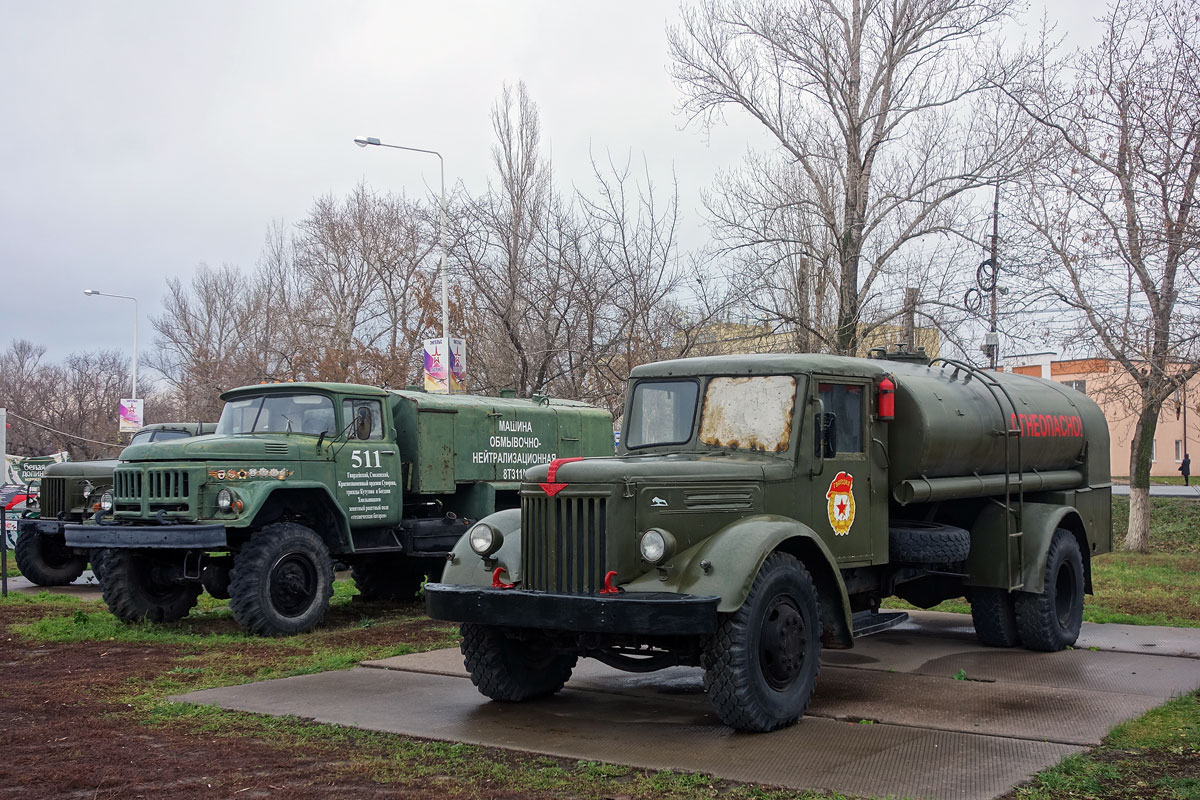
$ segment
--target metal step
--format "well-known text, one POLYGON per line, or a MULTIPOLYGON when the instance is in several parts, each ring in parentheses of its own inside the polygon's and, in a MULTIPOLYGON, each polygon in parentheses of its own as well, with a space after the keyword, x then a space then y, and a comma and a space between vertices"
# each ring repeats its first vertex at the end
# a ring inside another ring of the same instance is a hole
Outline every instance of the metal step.
POLYGON ((904 611, 888 612, 875 612, 867 610, 855 613, 852 617, 853 631, 853 637, 857 638, 877 633, 889 629, 906 621, 909 617, 909 613, 904 611))

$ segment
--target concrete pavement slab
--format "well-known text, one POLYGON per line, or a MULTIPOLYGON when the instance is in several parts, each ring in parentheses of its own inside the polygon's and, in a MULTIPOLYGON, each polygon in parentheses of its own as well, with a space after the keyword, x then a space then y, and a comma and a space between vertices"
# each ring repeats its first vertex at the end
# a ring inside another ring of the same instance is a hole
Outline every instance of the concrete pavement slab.
POLYGON ((348 671, 319 674, 191 693, 176 699, 265 714, 295 715, 324 722, 482 745, 522 750, 575 759, 599 760, 653 769, 679 769, 710 773, 723 778, 800 788, 837 790, 856 794, 943 798, 992 798, 1006 791, 1014 782, 1083 748, 1071 745, 884 724, 857 724, 808 716, 794 727, 771 734, 743 734, 719 724, 703 696, 641 696, 636 704, 624 695, 574 688, 574 682, 556 697, 524 704, 492 703, 479 695, 466 677, 391 669, 356 668, 348 671))
POLYGON ((1086 640, 1105 643, 1109 649, 1037 653, 981 647, 975 640, 968 616, 918 611, 906 625, 860 640, 852 651, 827 651, 810 713, 794 728, 766 735, 737 734, 719 723, 708 706, 699 669, 678 667, 647 674, 622 673, 593 660, 581 661, 566 689, 556 697, 521 705, 494 703, 479 695, 467 678, 459 651, 451 649, 368 662, 353 670, 192 693, 178 699, 267 714, 287 714, 422 737, 518 749, 571 758, 704 772, 730 779, 858 794, 946 798, 991 798, 1085 745, 1097 744, 1110 729, 1181 692, 1200 687, 1200 631, 1129 629, 1134 626, 1089 626, 1086 640), (952 678, 961 669, 968 680, 952 678))
POLYGON ((8 579, 9 592, 34 595, 43 592, 75 596, 85 599, 92 599, 99 600, 102 596, 98 582, 90 570, 86 570, 74 583, 62 586, 45 587, 35 584, 23 576, 13 576, 8 579))

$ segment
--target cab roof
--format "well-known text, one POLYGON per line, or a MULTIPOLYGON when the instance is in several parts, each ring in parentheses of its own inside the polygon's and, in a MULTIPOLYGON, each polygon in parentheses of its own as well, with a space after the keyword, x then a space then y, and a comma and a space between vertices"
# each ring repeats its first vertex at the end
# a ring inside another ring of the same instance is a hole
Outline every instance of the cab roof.
POLYGON ((284 394, 295 393, 299 391, 314 391, 383 397, 387 396, 388 391, 372 386, 348 383, 299 381, 292 382, 253 384, 227 390, 220 395, 220 399, 227 400, 238 395, 267 393, 284 394))
POLYGON ((770 353, 706 356, 678 359, 641 365, 631 371, 630 378, 721 375, 759 375, 813 373, 832 373, 861 377, 876 378, 887 372, 896 371, 898 362, 823 354, 795 354, 770 353))

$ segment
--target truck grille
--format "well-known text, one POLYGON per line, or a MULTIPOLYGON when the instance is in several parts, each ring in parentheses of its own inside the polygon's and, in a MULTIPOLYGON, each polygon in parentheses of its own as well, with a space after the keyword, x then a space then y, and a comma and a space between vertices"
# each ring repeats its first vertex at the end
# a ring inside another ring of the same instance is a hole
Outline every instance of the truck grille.
POLYGON ((606 567, 606 525, 607 497, 574 497, 560 495, 553 497, 531 495, 522 497, 522 588, 567 593, 594 593, 602 588, 606 567))
POLYGON ((67 478, 57 477, 44 477, 41 481, 38 494, 40 513, 44 518, 54 518, 61 512, 68 512, 70 507, 67 501, 68 490, 67 485, 67 478))
POLYGON ((189 472, 184 469, 117 469, 114 475, 114 499, 116 510, 154 513, 159 510, 176 511, 188 511, 191 483, 189 472))

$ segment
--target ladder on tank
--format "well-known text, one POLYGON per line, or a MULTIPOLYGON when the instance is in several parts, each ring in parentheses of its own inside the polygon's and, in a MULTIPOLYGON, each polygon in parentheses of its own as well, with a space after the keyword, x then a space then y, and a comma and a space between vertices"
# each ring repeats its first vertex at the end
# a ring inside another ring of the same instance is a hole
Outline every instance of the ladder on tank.
POLYGON ((937 358, 930 362, 930 367, 940 364, 947 365, 955 369, 949 379, 954 380, 960 371, 980 381, 993 397, 1001 414, 1001 429, 994 433, 1004 437, 1005 455, 1005 490, 1003 507, 1010 556, 1007 560, 1007 578, 1010 592, 1024 588, 1023 574, 1024 556, 1023 538, 1024 478, 1022 447, 1023 434, 1019 424, 1014 424, 1018 414, 1015 403, 1006 388, 995 378, 994 374, 962 361, 945 358, 937 358), (1015 476, 1012 467, 1013 444, 1014 439, 1016 467, 1015 476), (1017 503, 1014 510, 1013 502, 1014 487, 1017 503), (1014 544, 1017 558, 1011 557, 1014 544), (1005 401, 1009 407, 1006 412, 1005 401))

